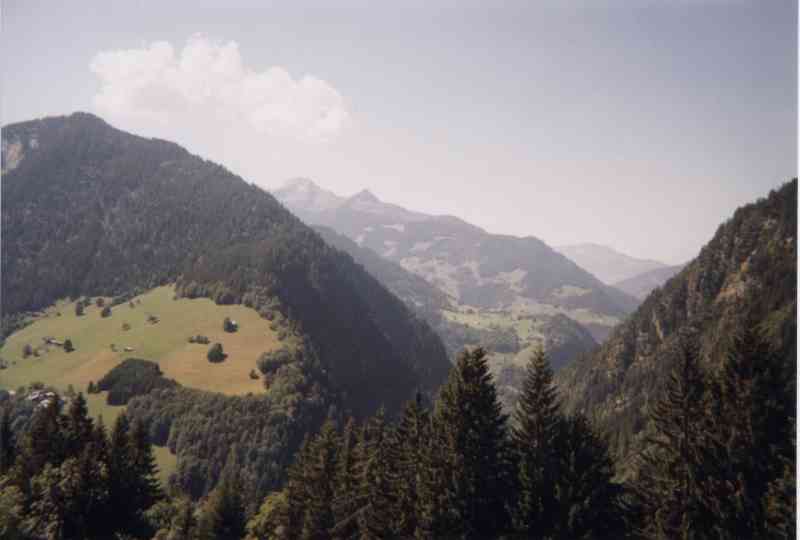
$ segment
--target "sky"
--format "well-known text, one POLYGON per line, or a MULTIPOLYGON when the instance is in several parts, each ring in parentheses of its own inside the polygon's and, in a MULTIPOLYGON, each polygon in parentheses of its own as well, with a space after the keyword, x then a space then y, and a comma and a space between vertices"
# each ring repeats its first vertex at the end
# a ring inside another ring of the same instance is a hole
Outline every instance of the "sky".
POLYGON ((294 177, 307 177, 337 194, 350 195, 367 188, 384 200, 426 213, 455 215, 495 233, 535 236, 554 246, 593 241, 632 255, 676 264, 691 259, 738 206, 757 199, 797 174, 797 3, 790 1, 678 0, 448 1, 360 2, 114 1, 57 2, 2 0, 0 7, 2 58, 2 124, 79 111, 94 112, 116 127, 144 136, 169 139, 269 190, 294 177))

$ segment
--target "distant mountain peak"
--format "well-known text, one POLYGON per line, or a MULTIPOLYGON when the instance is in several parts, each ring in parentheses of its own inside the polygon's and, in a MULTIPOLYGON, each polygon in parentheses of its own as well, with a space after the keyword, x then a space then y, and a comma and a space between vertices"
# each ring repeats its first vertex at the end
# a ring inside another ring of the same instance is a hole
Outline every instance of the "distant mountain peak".
POLYGON ((298 177, 287 180, 279 189, 282 190, 313 191, 321 190, 320 186, 310 179, 303 177, 298 177))
POLYGON ((288 180, 279 188, 272 193, 291 210, 303 217, 308 212, 314 213, 327 211, 336 207, 342 203, 344 199, 329 191, 322 188, 311 179, 303 177, 297 177, 288 180))
POLYGON ((583 243, 579 244, 556 246, 554 249, 594 275, 608 285, 625 280, 654 269, 668 267, 663 263, 655 260, 633 257, 608 246, 595 243, 583 243))
POLYGON ((350 201, 354 202, 371 203, 379 203, 381 202, 374 193, 373 193, 368 189, 364 189, 350 198, 350 201))

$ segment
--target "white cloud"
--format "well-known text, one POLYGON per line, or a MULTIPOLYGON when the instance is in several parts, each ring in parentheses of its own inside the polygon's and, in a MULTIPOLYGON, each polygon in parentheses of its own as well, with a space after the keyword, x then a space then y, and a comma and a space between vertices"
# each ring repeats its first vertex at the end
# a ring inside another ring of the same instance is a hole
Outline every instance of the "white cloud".
POLYGON ((273 138, 310 142, 330 140, 340 133, 348 122, 349 115, 341 94, 324 80, 308 75, 295 79, 283 67, 275 66, 259 72, 244 65, 237 43, 232 41, 224 43, 198 35, 191 37, 179 53, 169 42, 159 41, 142 48, 99 52, 91 61, 90 69, 100 79, 100 89, 94 99, 94 107, 100 115, 120 124, 170 126, 175 129, 177 124, 199 128, 223 129, 229 135, 239 126, 273 138))

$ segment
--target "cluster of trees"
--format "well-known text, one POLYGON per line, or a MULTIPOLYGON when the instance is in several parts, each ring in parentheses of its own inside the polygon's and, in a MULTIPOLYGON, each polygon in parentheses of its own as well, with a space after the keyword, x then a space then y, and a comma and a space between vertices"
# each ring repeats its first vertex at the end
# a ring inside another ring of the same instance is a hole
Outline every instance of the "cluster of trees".
POLYGON ((220 539, 431 538, 641 538, 787 538, 795 536, 794 409, 784 389, 784 360, 754 331, 737 337, 718 373, 703 371, 697 346, 688 333, 675 345, 670 384, 652 408, 647 449, 639 455, 637 472, 624 483, 615 482, 615 467, 606 442, 584 416, 563 414, 547 358, 541 351, 532 357, 517 407, 511 420, 502 412, 482 348, 462 353, 431 410, 421 395, 406 405, 396 424, 387 420, 384 410, 360 423, 320 404, 317 418, 328 417, 315 437, 304 437, 295 454, 283 445, 283 458, 276 462, 247 462, 245 456, 264 451, 276 441, 257 436, 278 420, 264 398, 230 398, 208 393, 205 405, 191 399, 167 405, 168 415, 181 407, 192 410, 190 417, 178 415, 170 421, 178 425, 195 418, 212 424, 219 440, 197 440, 198 432, 168 430, 171 445, 193 440, 216 455, 227 448, 227 457, 212 471, 191 458, 190 446, 184 446, 178 475, 190 474, 195 486, 173 482, 168 496, 158 489, 148 435, 162 428, 164 400, 156 396, 196 392, 184 389, 157 390, 129 402, 134 427, 123 414, 108 439, 102 426, 88 419, 82 395, 75 397, 63 415, 56 404, 36 410, 24 431, 12 429, 7 405, 0 421, 0 534, 12 539, 108 538, 111 531, 135 538, 210 540, 220 539), (267 470, 274 474, 269 492, 254 488, 254 476, 267 470), (248 437, 233 442, 229 425, 235 422, 248 437), (256 447, 244 445, 256 435, 256 447))
POLYGON ((329 420, 317 436, 301 445, 284 489, 269 496, 249 524, 254 538, 494 538, 504 535, 549 538, 615 537, 623 532, 621 487, 612 482, 613 466, 605 445, 582 415, 566 417, 559 410, 550 368, 542 351, 533 357, 513 425, 501 409, 482 348, 461 354, 431 413, 419 398, 406 406, 396 426, 388 424, 382 411, 359 426, 351 419, 340 433, 329 420))
POLYGON ((637 524, 643 537, 654 538, 795 538, 795 398, 787 385, 786 358, 778 353, 754 330, 750 329, 737 337, 718 373, 708 373, 701 368, 698 346, 688 333, 682 334, 674 353, 678 356, 663 396, 651 411, 652 428, 645 450, 637 456, 639 468, 633 491, 641 517, 637 524))
POLYGON ((146 394, 155 389, 173 388, 179 386, 177 382, 172 379, 165 378, 157 363, 146 360, 134 358, 128 358, 113 368, 95 384, 90 383, 87 393, 98 393, 102 391, 108 391, 106 399, 108 404, 117 406, 127 404, 133 397, 146 394))
POLYGON ((145 426, 154 444, 167 447, 179 457, 177 469, 170 479, 170 484, 196 499, 208 495, 220 481, 225 470, 234 470, 238 486, 250 506, 254 506, 270 491, 279 488, 285 480, 287 468, 306 433, 315 433, 326 417, 339 418, 343 409, 339 393, 332 389, 326 373, 314 353, 305 348, 304 353, 296 357, 296 361, 278 368, 271 376, 270 392, 243 396, 230 396, 182 387, 158 389, 129 400, 126 413, 145 426))
POLYGON ((27 429, 18 439, 11 427, 10 409, 5 406, 0 417, 0 536, 9 539, 107 539, 121 533, 136 538, 149 538, 153 532, 146 516, 147 510, 163 497, 157 478, 157 470, 148 437, 140 424, 131 425, 124 413, 117 419, 109 436, 102 422, 96 423, 89 417, 83 395, 79 394, 70 401, 67 412, 62 414, 60 402, 55 401, 37 411, 31 419, 27 429))

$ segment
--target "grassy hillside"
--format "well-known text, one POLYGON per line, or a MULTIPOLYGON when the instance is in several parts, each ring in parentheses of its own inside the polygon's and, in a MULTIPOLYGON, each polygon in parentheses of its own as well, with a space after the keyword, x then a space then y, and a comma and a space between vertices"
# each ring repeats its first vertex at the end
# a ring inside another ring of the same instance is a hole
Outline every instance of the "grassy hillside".
MULTIPOLYGON (((87 307, 83 316, 76 316, 74 302, 60 302, 45 311, 35 322, 9 337, 0 354, 9 367, 0 372, 0 387, 11 389, 37 380, 64 390, 69 385, 84 392, 89 381, 97 381, 126 357, 134 356, 158 362, 166 377, 174 379, 185 386, 232 395, 263 392, 262 381, 248 377, 260 354, 283 346, 278 335, 280 329, 272 330, 268 321, 260 317, 256 311, 241 305, 219 306, 207 298, 173 300, 174 287, 162 286, 135 298, 133 308, 126 303, 113 307, 111 317, 101 317, 99 308, 94 305, 87 307), (225 362, 214 364, 208 362, 206 355, 209 345, 188 343, 188 336, 206 335, 212 343, 220 342, 228 356, 225 362), (70 338, 76 350, 68 354, 61 346, 44 344, 44 337, 51 337, 59 341, 70 338), (239 330, 234 333, 224 333, 222 325, 225 316, 239 322, 239 330), (22 357, 26 343, 38 350, 39 356, 22 357), (159 318, 155 325, 147 321, 151 315, 159 318), (129 330, 122 330, 125 323, 131 325, 129 330), (118 352, 110 350, 113 343, 118 352), (134 350, 125 353, 126 346, 134 350)), ((287 337, 284 341, 291 342, 295 338, 287 337)))

